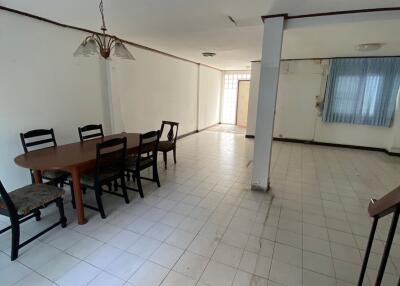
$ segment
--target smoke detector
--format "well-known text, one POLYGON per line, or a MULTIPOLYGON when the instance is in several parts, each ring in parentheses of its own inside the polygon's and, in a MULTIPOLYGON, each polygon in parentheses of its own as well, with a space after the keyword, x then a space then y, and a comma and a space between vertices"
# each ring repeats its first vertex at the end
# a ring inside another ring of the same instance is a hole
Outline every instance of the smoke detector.
POLYGON ((205 57, 214 57, 216 54, 217 53, 211 52, 204 52, 201 54, 205 57))
POLYGON ((363 52, 379 50, 382 46, 384 44, 380 43, 363 43, 365 44, 360 44, 356 46, 356 50, 363 52))

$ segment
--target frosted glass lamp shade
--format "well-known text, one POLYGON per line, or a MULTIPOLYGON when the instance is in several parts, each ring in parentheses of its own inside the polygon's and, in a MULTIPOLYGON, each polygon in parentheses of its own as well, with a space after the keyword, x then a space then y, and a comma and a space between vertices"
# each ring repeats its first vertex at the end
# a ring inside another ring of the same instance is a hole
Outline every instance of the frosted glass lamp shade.
POLYGON ((91 38, 84 40, 74 53, 74 56, 81 56, 90 57, 88 56, 99 54, 97 44, 95 40, 91 38))
POLYGON ((124 59, 131 60, 135 60, 135 59, 128 49, 125 46, 122 42, 117 42, 115 43, 114 52, 114 56, 124 59))

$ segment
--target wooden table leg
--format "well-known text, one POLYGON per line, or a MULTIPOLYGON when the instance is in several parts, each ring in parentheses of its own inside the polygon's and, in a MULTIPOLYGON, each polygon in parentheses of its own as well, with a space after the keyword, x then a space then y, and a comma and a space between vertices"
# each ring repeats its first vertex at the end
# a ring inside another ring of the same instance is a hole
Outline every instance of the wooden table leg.
POLYGON ((81 189, 80 180, 80 171, 75 168, 74 168, 71 173, 73 184, 76 208, 78 220, 78 224, 82 225, 86 223, 88 221, 85 219, 83 201, 81 189))
POLYGON ((36 184, 41 184, 43 183, 42 178, 42 174, 41 170, 33 170, 34 179, 36 184))

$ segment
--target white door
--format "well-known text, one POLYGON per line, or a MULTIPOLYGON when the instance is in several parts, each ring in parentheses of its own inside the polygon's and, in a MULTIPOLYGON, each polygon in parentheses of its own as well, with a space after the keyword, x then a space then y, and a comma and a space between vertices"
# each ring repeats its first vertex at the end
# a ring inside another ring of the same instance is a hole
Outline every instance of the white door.
POLYGON ((250 81, 248 80, 241 80, 238 81, 238 85, 237 105, 236 124, 239 126, 246 127, 247 125, 248 106, 249 102, 250 81))

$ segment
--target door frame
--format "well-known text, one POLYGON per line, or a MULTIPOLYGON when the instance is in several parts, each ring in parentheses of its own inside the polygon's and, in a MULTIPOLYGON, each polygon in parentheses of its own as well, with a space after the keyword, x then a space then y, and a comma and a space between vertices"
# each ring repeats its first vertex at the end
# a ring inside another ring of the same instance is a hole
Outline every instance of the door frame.
MULTIPOLYGON (((237 93, 236 100, 237 98, 236 106, 235 121, 235 125, 237 125, 238 113, 239 96, 239 92, 240 90, 239 91, 240 82, 249 82, 249 84, 251 80, 250 79, 248 80, 238 80, 237 85, 237 93)), ((249 95, 250 97, 250 94, 249 95)))

